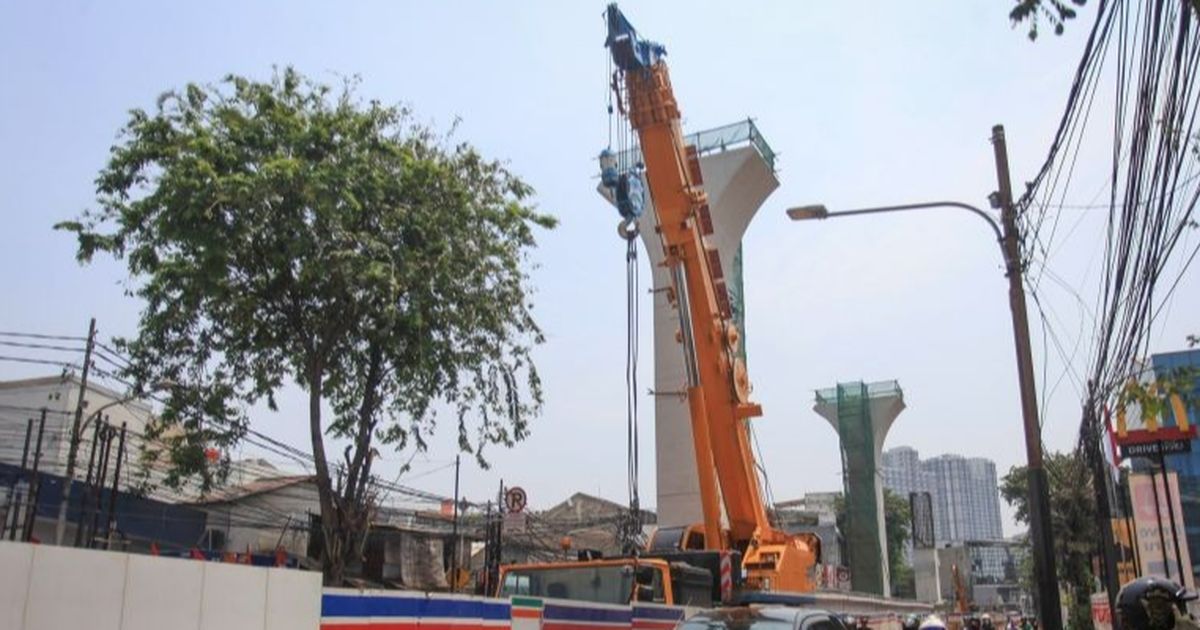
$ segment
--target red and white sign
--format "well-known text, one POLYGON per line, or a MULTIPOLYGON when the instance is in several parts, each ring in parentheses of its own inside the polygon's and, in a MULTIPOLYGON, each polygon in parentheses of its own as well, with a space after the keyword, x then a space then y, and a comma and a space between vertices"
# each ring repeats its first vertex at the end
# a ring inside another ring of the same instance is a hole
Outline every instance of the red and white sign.
POLYGON ((721 600, 724 604, 732 601, 733 595, 732 562, 729 552, 721 552, 720 557, 720 584, 721 600))
POLYGON ((509 513, 519 513, 523 511, 527 504, 527 496, 525 491, 520 487, 512 487, 506 491, 504 496, 505 500, 505 505, 509 513))
POLYGON ((1169 471, 1166 484, 1162 474, 1131 474, 1129 478, 1130 491, 1139 556, 1143 575, 1158 575, 1168 577, 1191 589, 1194 584, 1187 544, 1177 474, 1169 471), (1175 558, 1175 540, 1172 534, 1172 514, 1175 520, 1175 528, 1181 560, 1175 558), (1184 574, 1180 580, 1178 568, 1181 564, 1184 568, 1184 574))
POLYGON ((1095 593, 1091 595, 1091 607, 1093 622, 1095 630, 1112 630, 1112 616, 1107 594, 1103 592, 1099 593, 1095 593))

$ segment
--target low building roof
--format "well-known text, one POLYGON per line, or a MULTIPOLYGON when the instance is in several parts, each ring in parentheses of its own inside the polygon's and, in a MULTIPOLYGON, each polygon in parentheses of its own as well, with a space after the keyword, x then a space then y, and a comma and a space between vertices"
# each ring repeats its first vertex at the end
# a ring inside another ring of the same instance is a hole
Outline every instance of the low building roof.
MULTIPOLYGON (((77 385, 82 381, 79 376, 73 373, 59 375, 7 380, 0 381, 0 390, 17 389, 32 387, 59 385, 69 383, 77 385)), ((88 382, 88 390, 96 392, 109 397, 120 398, 121 394, 109 388, 99 384, 93 379, 88 382)))
POLYGON ((241 485, 224 487, 220 488, 193 502, 198 505, 232 502, 256 495, 272 492, 287 487, 306 482, 315 481, 315 475, 293 475, 258 479, 241 485))

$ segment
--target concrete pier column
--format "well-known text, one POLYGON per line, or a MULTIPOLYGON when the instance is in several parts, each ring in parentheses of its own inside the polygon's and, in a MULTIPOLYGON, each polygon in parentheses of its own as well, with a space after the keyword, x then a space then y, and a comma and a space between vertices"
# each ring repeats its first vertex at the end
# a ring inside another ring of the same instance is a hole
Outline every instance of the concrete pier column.
POLYGON ((853 591, 890 597, 890 579, 887 558, 883 489, 880 477, 882 447, 888 431, 895 419, 905 407, 902 391, 895 380, 868 384, 857 381, 839 384, 833 388, 817 390, 814 410, 828 421, 838 433, 842 455, 846 510, 846 531, 842 532, 846 542, 853 591))

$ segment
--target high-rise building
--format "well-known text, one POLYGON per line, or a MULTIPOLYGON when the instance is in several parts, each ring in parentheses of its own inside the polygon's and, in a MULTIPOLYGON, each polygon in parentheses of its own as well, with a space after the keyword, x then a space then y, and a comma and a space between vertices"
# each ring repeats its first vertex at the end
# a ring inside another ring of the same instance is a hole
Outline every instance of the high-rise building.
POLYGON ((882 471, 885 488, 902 497, 907 498, 912 492, 932 492, 932 484, 922 469, 918 451, 910 447, 902 446, 882 452, 882 471))
POLYGON ((905 498, 912 492, 929 492, 932 496, 935 536, 938 545, 955 542, 987 540, 1001 540, 1002 534, 997 477, 994 462, 984 458, 968 458, 955 454, 948 454, 921 461, 918 451, 909 447, 899 447, 883 452, 883 486, 905 498))

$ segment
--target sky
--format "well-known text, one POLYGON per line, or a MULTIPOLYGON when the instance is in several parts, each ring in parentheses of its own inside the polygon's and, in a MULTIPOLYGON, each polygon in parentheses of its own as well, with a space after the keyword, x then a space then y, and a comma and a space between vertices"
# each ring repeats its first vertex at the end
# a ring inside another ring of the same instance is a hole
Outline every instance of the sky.
MULTIPOLYGON (((987 228, 966 213, 944 210, 808 223, 788 222, 785 208, 819 201, 833 210, 950 198, 985 207, 996 182, 989 137, 992 124, 1005 124, 1015 189, 1037 172, 1056 128, 1095 8, 1088 5, 1060 38, 1046 33, 1034 44, 1007 20, 1008 1, 933 0, 925 2, 625 2, 621 7, 644 36, 664 43, 686 130, 696 131, 751 117, 778 154, 780 187, 764 204, 744 239, 748 368, 764 417, 755 421, 774 496, 780 500, 841 487, 837 434, 812 411, 813 390, 849 380, 899 380, 907 404, 884 446, 912 445, 925 457, 948 453, 993 458, 1001 475, 1024 458, 1012 333, 1000 256, 987 228)), ((534 312, 548 340, 535 354, 548 398, 529 438, 512 450, 491 449, 486 471, 467 459, 462 468, 463 495, 477 501, 493 496, 500 483, 524 486, 534 507, 548 507, 578 490, 625 502, 623 243, 615 236, 616 212, 595 193, 596 155, 607 143, 607 67, 601 2, 110 2, 2 3, 0 11, 0 330, 83 336, 93 315, 104 339, 135 333, 140 304, 123 293, 124 266, 107 258, 84 267, 74 262, 75 241, 50 227, 94 205, 94 180, 131 108, 151 108, 158 94, 194 82, 215 82, 230 72, 264 80, 283 65, 330 84, 357 75, 362 98, 407 103, 421 119, 445 131, 457 120, 457 136, 507 164, 535 188, 538 207, 558 217, 559 228, 541 234, 533 259, 534 312)), ((1039 314, 1031 312, 1047 449, 1070 449, 1079 421, 1078 372, 1087 356, 1089 319, 1065 291, 1047 292, 1049 317, 1063 339, 1068 362, 1043 338, 1039 314)), ((1092 296, 1102 209, 1061 208, 1069 229, 1050 263, 1065 285, 1092 296)), ((1200 331, 1200 286, 1194 272, 1184 279, 1151 341, 1154 352, 1181 349, 1187 333, 1200 331)), ((443 495, 453 491, 454 434, 442 430, 399 481, 443 495)), ((308 450, 304 396, 290 390, 276 413, 254 408, 252 422, 260 431, 308 450)), ((1064 205, 1095 203, 1086 177, 1107 167, 1103 150, 1080 156, 1080 185, 1064 205)), ((652 374, 649 299, 643 301, 642 374, 652 374)), ((653 453, 643 449, 641 486, 644 503, 654 503, 653 453)), ((46 368, 0 360, 0 379, 44 375, 46 368)), ((385 452, 381 475, 392 476, 411 454, 385 452)), ((642 436, 652 441, 653 407, 644 396, 642 436)), ((1017 532, 1006 505, 1005 534, 1017 532)))

